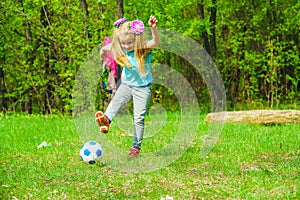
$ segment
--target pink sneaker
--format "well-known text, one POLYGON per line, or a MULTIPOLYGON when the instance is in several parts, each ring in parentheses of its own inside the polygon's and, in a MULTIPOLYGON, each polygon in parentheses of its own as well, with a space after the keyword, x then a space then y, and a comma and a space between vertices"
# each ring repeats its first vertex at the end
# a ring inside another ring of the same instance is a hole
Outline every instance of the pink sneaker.
POLYGON ((95 120, 100 128, 100 132, 104 133, 105 134, 107 133, 109 129, 109 125, 110 123, 108 117, 101 111, 97 111, 99 112, 96 112, 95 116, 95 120))
POLYGON ((140 150, 139 149, 135 147, 131 147, 130 151, 128 155, 130 158, 134 158, 137 157, 140 152, 140 150))

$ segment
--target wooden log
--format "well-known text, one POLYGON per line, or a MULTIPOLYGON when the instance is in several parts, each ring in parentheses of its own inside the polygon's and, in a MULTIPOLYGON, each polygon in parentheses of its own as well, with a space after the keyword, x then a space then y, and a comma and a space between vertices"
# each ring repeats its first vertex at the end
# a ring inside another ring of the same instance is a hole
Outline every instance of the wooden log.
POLYGON ((277 124, 298 123, 300 123, 300 111, 296 110, 249 110, 247 111, 243 111, 223 112, 209 113, 206 117, 204 121, 207 122, 219 122, 223 121, 227 123, 235 123, 256 124, 263 124, 268 125, 277 124))

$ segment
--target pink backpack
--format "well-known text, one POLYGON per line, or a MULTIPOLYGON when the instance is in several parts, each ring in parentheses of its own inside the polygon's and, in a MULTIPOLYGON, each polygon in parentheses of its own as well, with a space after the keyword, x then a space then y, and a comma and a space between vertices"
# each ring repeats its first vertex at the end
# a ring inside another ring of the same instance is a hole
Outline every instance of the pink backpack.
MULTIPOLYGON (((109 53, 108 53, 106 59, 102 60, 103 62, 103 69, 105 69, 106 65, 109 69, 108 72, 107 85, 107 89, 108 93, 112 94, 112 97, 115 93, 117 88, 117 81, 120 77, 117 76, 117 69, 118 65, 113 56, 113 54, 109 53)), ((103 45, 101 46, 106 46, 106 45, 111 43, 112 41, 112 39, 107 36, 106 36, 103 42, 103 45)), ((105 82, 104 85, 106 85, 105 82)))

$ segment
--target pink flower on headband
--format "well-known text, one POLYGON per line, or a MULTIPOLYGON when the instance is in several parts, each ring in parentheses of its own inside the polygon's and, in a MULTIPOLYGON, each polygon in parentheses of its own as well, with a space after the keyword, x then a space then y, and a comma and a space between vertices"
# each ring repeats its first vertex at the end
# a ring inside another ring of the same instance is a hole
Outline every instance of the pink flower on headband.
POLYGON ((124 18, 121 18, 114 22, 113 25, 114 26, 118 28, 119 26, 123 24, 126 20, 125 16, 124 18))
POLYGON ((131 30, 132 31, 134 31, 132 32, 138 35, 141 34, 144 30, 144 25, 142 21, 138 20, 133 20, 135 21, 132 21, 130 26, 131 30))

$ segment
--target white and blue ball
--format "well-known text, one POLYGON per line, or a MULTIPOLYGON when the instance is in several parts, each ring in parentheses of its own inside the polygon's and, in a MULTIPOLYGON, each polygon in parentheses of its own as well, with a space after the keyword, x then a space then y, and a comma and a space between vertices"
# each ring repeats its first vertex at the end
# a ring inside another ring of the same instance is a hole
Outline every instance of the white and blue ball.
POLYGON ((80 150, 80 156, 83 161, 89 163, 89 164, 93 164, 98 161, 100 161, 103 155, 103 151, 101 145, 98 143, 94 141, 90 141, 83 144, 80 150))

